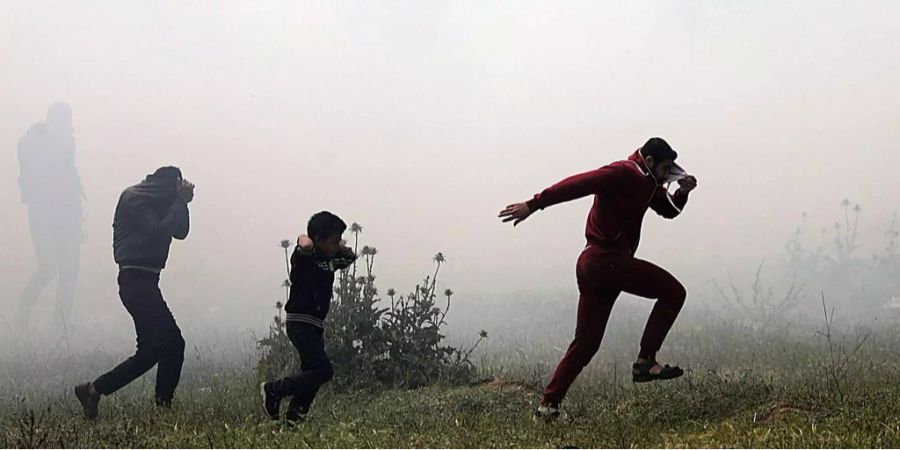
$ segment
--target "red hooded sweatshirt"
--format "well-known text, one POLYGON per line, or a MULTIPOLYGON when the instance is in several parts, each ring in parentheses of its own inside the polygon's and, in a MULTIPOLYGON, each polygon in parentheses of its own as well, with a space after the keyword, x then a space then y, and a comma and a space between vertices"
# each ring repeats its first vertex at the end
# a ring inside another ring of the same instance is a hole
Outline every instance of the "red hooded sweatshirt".
POLYGON ((633 255, 638 248, 643 218, 648 208, 652 208, 657 214, 669 219, 676 217, 687 203, 688 194, 680 190, 670 196, 664 186, 655 179, 638 150, 624 160, 615 162, 601 168, 567 178, 546 189, 527 202, 529 208, 533 211, 593 194, 594 202, 587 219, 586 236, 588 244, 599 247, 609 252, 626 252, 633 255))

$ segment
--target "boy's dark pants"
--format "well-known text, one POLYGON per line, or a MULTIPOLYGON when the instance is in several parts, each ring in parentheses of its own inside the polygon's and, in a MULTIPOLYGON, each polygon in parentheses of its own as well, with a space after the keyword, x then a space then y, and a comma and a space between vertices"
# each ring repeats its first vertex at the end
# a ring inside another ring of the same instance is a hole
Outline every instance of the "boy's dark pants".
POLYGON ((686 300, 686 291, 679 281, 667 271, 649 262, 635 258, 628 253, 610 253, 596 246, 589 246, 582 253, 578 261, 576 272, 580 296, 578 306, 575 336, 567 351, 557 366, 545 390, 542 404, 559 404, 578 375, 598 351, 612 308, 618 296, 623 292, 656 300, 644 330, 640 345, 639 358, 654 359, 686 300))
POLYGON ((287 322, 286 329, 288 337, 299 353, 301 363, 300 372, 273 382, 273 392, 279 398, 292 396, 286 418, 290 420, 296 420, 307 413, 320 387, 332 379, 334 372, 332 364, 325 352, 324 337, 324 330, 309 324, 294 322, 287 322))
POLYGON ((158 287, 159 274, 137 269, 124 269, 119 272, 118 280, 120 297, 124 306, 134 321, 137 338, 137 349, 135 354, 93 382, 98 393, 108 395, 123 387, 142 375, 158 363, 155 395, 158 401, 171 402, 180 378, 184 357, 185 342, 172 314, 168 308, 158 287))

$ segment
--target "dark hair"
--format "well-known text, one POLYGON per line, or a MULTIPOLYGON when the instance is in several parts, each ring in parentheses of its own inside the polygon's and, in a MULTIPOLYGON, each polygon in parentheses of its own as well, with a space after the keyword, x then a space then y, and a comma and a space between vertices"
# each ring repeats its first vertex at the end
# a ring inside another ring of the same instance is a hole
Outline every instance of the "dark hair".
POLYGON ((323 211, 313 215, 308 222, 307 231, 308 235, 312 238, 327 238, 336 235, 342 234, 347 228, 346 223, 333 213, 327 211, 323 211))
POLYGON ((169 179, 174 179, 182 178, 182 174, 181 170, 177 167, 173 166, 164 166, 156 170, 152 175, 153 177, 169 179))
POLYGON ((657 137, 653 137, 647 141, 641 149, 641 154, 645 157, 652 156, 656 162, 670 160, 674 161, 678 157, 677 152, 673 150, 667 142, 661 138, 657 137))

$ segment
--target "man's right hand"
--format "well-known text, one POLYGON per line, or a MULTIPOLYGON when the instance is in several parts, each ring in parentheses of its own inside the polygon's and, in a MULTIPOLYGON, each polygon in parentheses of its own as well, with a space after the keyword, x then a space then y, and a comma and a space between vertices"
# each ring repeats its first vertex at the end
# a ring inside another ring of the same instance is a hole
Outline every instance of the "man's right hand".
POLYGON ((697 179, 693 176, 687 176, 679 181, 679 190, 686 194, 690 192, 696 188, 698 184, 697 179))
POLYGON ((532 212, 526 203, 516 203, 507 206, 504 210, 501 211, 498 217, 502 218, 503 223, 513 221, 513 226, 515 226, 529 217, 532 213, 532 212))
POLYGON ((193 200, 194 194, 194 189, 195 185, 186 180, 182 179, 178 186, 178 195, 185 203, 189 203, 193 200))

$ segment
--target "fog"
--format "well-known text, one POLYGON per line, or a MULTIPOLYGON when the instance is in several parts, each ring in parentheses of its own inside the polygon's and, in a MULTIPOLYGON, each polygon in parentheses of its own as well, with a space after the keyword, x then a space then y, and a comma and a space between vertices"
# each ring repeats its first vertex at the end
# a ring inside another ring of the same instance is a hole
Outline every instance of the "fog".
MULTIPOLYGON (((679 163, 700 180, 683 215, 672 222, 648 213, 638 255, 670 270, 684 283, 693 304, 721 304, 710 280, 749 280, 760 261, 778 262, 804 211, 814 231, 843 218, 842 199, 861 205, 860 254, 868 256, 884 247, 884 232, 899 205, 900 78, 898 2, 433 2, 282 2, 182 3, 5 1, 0 8, 0 174, 0 253, 0 304, 8 320, 36 264, 25 207, 20 201, 16 145, 32 124, 43 121, 50 105, 63 100, 72 107, 76 163, 86 195, 80 277, 74 301, 74 322, 84 328, 120 327, 130 333, 131 323, 118 298, 111 244, 113 212, 120 192, 160 166, 174 164, 197 186, 188 240, 174 243, 162 281, 163 293, 183 328, 263 329, 283 295, 284 261, 280 240, 297 238, 312 213, 326 209, 363 226, 362 243, 377 247, 377 286, 405 291, 434 269, 430 258, 439 251, 446 256, 438 287, 452 287, 462 319, 493 303, 525 296, 550 299, 562 310, 575 308, 574 264, 583 244, 588 198, 539 212, 514 229, 496 218, 500 208, 525 199, 562 178, 625 158, 651 136, 663 136, 679 153, 679 163)), ((52 314, 55 282, 42 292, 37 310, 52 314)), ((502 323, 502 309, 489 319, 502 323)))

